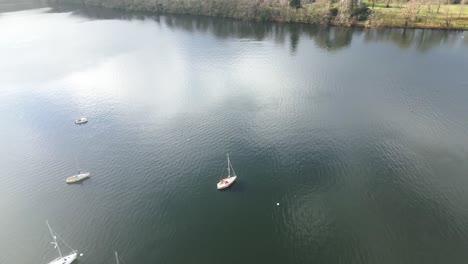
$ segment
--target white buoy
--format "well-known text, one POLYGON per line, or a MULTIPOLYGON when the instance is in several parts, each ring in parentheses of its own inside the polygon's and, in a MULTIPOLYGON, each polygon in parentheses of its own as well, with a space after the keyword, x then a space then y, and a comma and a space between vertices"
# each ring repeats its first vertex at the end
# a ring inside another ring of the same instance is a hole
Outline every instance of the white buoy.
POLYGON ((275 205, 279 206, 281 204, 278 203, 275 205))
POLYGON ((83 253, 80 253, 80 256, 83 256, 83 253))

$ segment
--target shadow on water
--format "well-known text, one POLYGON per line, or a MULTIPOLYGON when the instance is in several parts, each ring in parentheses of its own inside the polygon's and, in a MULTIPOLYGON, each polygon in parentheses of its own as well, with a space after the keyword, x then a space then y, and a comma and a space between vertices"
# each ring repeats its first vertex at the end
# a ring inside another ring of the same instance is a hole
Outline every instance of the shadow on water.
MULTIPOLYGON (((328 27, 315 25, 241 21, 232 19, 223 19, 221 24, 219 18, 195 16, 191 15, 164 15, 140 12, 130 12, 83 5, 67 5, 62 4, 51 6, 50 12, 70 12, 74 15, 91 19, 98 19, 151 20, 165 25, 170 28, 192 32, 198 32, 209 33, 219 39, 237 38, 261 41, 268 38, 273 40, 278 44, 289 44, 291 54, 295 55, 301 39, 309 36, 317 47, 331 52, 346 48, 350 46, 354 38, 363 38, 365 42, 385 42, 394 44, 403 49, 414 48, 419 51, 424 52, 444 44, 456 45, 464 33, 459 31, 407 29, 397 28, 371 29, 344 27, 328 27)), ((461 41, 467 46, 468 41, 461 41)))
POLYGON ((246 191, 247 189, 246 182, 241 180, 237 180, 227 189, 221 191, 223 192, 227 192, 242 193, 246 191))

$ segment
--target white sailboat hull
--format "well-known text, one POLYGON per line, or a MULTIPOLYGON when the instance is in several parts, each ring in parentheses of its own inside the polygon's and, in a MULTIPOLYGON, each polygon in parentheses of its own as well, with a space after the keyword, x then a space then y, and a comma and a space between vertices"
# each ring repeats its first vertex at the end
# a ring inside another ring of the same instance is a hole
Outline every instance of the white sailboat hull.
POLYGON ((88 172, 84 172, 86 173, 80 173, 76 175, 71 176, 66 179, 66 182, 70 184, 80 182, 88 178, 89 178, 90 173, 88 172))
POLYGON ((234 183, 234 182, 237 178, 237 176, 233 176, 231 177, 225 178, 220 181, 217 185, 217 189, 219 190, 227 188, 234 183))
POLYGON ((60 257, 56 259, 51 262, 47 263, 50 264, 71 264, 77 257, 77 253, 75 252, 72 253, 66 256, 60 258, 60 257))

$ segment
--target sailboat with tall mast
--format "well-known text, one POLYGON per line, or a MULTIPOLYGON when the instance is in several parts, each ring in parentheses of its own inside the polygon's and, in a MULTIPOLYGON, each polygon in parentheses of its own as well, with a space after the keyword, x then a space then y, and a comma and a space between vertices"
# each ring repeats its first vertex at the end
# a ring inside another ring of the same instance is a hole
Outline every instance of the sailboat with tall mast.
MULTIPOLYGON (((70 176, 66 178, 66 182, 69 184, 76 183, 80 182, 90 177, 90 173, 79 170, 77 174, 70 176)), ((77 168, 79 168, 77 160, 75 156, 75 161, 77 168)))
POLYGON ((227 188, 234 183, 234 182, 237 178, 237 177, 230 161, 229 154, 227 154, 227 158, 228 164, 227 168, 228 172, 228 176, 227 177, 220 180, 217 185, 217 189, 219 190, 227 188), (231 175, 231 171, 232 169, 232 173, 231 175))
POLYGON ((46 222, 54 242, 50 242, 57 250, 59 254, 59 257, 58 257, 47 264, 69 264, 73 262, 77 257, 78 253, 77 250, 72 249, 66 242, 62 240, 65 245, 69 247, 72 251, 68 254, 64 256, 63 256, 58 243, 57 241, 57 237, 59 237, 54 233, 47 220, 46 222))

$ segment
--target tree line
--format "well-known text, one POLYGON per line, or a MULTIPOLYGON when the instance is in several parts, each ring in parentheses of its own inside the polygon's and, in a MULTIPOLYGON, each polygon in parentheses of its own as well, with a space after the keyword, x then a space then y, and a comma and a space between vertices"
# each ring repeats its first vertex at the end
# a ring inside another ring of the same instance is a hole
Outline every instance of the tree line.
POLYGON ((51 2, 72 2, 77 4, 101 6, 118 9, 168 13, 187 14, 234 18, 247 20, 264 21, 295 22, 340 25, 359 25, 372 27, 387 26, 408 26, 449 28, 454 25, 453 21, 457 19, 457 27, 468 28, 468 11, 464 6, 466 0, 327 0, 47 0, 51 2), (454 5, 459 5, 458 17, 454 10, 454 5))

